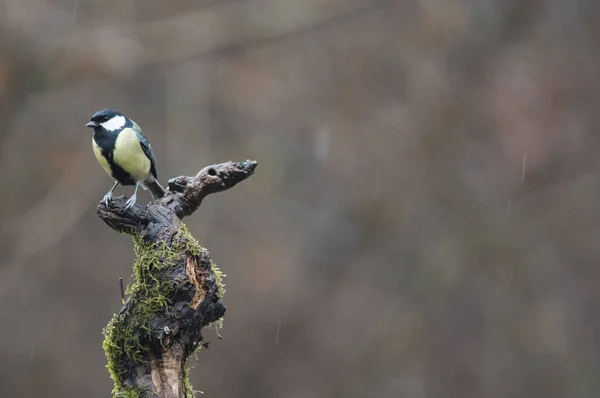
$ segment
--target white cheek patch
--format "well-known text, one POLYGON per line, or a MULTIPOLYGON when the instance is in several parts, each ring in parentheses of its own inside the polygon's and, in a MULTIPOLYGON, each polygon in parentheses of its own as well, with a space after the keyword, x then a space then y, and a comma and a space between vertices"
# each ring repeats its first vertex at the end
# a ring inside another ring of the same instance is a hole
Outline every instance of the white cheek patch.
POLYGON ((114 131, 120 129, 124 127, 126 123, 126 120, 124 116, 115 116, 113 117, 109 120, 105 122, 100 124, 105 130, 110 131, 114 131))

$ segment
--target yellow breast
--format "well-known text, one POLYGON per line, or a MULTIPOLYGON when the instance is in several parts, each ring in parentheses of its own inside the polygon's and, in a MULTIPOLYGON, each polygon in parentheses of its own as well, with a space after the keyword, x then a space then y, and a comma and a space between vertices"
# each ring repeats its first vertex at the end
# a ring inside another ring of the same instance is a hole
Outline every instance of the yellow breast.
POLYGON ((151 162, 142 149, 140 142, 135 132, 129 128, 124 128, 118 136, 115 145, 113 157, 114 162, 131 175, 134 181, 142 181, 150 174, 151 162))
POLYGON ((102 156, 101 151, 101 150, 96 143, 95 140, 92 139, 94 153, 97 160, 106 172, 112 177, 111 169, 109 164, 107 160, 102 156))

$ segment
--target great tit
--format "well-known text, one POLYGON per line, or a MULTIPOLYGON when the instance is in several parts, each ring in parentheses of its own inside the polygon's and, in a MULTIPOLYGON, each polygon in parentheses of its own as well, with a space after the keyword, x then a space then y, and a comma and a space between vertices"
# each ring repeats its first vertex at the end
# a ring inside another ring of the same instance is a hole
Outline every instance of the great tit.
POLYGON ((143 189, 149 189, 154 199, 164 196, 165 191, 157 180, 156 162, 150 144, 138 124, 121 113, 110 109, 103 109, 94 114, 86 126, 94 129, 93 142, 93 151, 99 163, 104 169, 116 182, 102 200, 107 207, 115 188, 120 184, 124 186, 135 185, 134 193, 126 203, 125 209, 129 208, 135 204, 138 187, 141 185, 143 189))

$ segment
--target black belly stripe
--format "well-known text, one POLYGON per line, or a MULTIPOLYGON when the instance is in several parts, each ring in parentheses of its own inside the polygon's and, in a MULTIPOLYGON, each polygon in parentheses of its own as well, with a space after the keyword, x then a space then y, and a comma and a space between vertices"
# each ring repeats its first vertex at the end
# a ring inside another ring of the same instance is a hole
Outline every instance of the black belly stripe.
POLYGON ((109 159, 109 164, 111 168, 111 173, 113 177, 117 181, 122 185, 126 186, 129 185, 135 185, 135 182, 129 173, 113 162, 112 155, 110 161, 109 159))
POLYGON ((113 157, 114 149, 117 137, 118 134, 107 134, 102 132, 100 133, 95 133, 93 138, 98 146, 101 150, 102 155, 110 165, 112 177, 122 185, 126 186, 131 185, 135 185, 135 182, 131 175, 118 165, 114 161, 113 157))

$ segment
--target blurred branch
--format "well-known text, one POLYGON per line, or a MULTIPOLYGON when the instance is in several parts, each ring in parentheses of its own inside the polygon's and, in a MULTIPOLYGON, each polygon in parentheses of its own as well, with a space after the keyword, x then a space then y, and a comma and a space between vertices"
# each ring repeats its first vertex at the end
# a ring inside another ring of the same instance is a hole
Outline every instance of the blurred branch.
MULTIPOLYGON (((287 0, 242 0, 227 2, 219 6, 201 8, 197 11, 155 21, 102 27, 96 29, 69 31, 59 35, 40 35, 34 28, 26 28, 16 20, 6 20, 9 27, 29 36, 35 33, 30 39, 36 43, 46 58, 56 59, 62 66, 60 70, 61 77, 77 74, 88 68, 98 71, 108 70, 118 74, 125 74, 147 65, 211 53, 252 43, 266 41, 315 27, 323 26, 347 17, 389 4, 390 0, 304 0, 300 2, 291 2, 287 0)), ((71 18, 71 14, 64 12, 63 19, 71 18)))
POLYGON ((248 160, 244 162, 229 162, 206 167, 193 177, 178 177, 169 181, 165 197, 151 202, 148 206, 136 205, 124 211, 126 199, 122 197, 111 200, 108 207, 101 203, 97 210, 99 217, 114 230, 133 235, 136 260, 134 266, 135 282, 127 288, 128 298, 119 313, 114 316, 105 330, 104 348, 108 359, 108 367, 115 384, 114 394, 118 396, 152 396, 169 398, 190 396, 192 391, 187 379, 187 358, 203 344, 202 328, 221 319, 227 310, 221 299, 224 291, 219 270, 211 260, 208 251, 200 246, 180 220, 196 211, 206 195, 229 189, 253 174, 258 162, 248 160))

